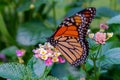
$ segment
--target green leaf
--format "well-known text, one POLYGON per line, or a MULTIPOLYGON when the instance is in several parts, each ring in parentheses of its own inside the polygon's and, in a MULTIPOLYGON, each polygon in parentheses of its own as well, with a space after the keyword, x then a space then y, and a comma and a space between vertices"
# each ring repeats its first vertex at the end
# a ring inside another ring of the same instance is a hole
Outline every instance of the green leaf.
POLYGON ((76 78, 73 80, 77 80, 77 79, 81 74, 82 73, 78 71, 80 70, 76 70, 76 68, 69 64, 63 63, 65 64, 54 64, 53 68, 52 66, 51 74, 61 80, 67 80, 64 78, 67 78, 72 75, 73 78, 76 78), (61 69, 62 69, 62 70, 61 71, 61 69))
POLYGON ((111 69, 109 69, 108 74, 110 76, 114 79, 112 80, 120 80, 120 65, 114 65, 114 67, 113 65, 111 69))
POLYGON ((25 11, 26 11, 30 9, 30 6, 31 2, 29 1, 21 5, 17 8, 17 11, 22 11, 20 12, 25 11))
POLYGON ((93 67, 93 62, 89 59, 88 58, 85 65, 86 67, 87 72, 88 71, 92 69, 93 67))
POLYGON ((93 55, 95 54, 99 45, 96 45, 96 42, 93 40, 89 38, 87 39, 88 41, 90 50, 90 54, 93 55))
MULTIPOLYGON (((120 43, 118 42, 114 42, 116 41, 112 42, 109 42, 104 45, 102 45, 100 52, 98 55, 99 59, 98 57, 97 64, 98 67, 99 63, 102 67, 107 68, 111 67, 112 64, 107 62, 106 59, 109 61, 110 60, 105 57, 110 54, 105 54, 109 52, 108 51, 115 48, 120 46, 120 43)), ((93 65, 93 62, 90 60, 87 61, 92 65, 93 65)), ((97 49, 96 48, 96 50, 97 50, 97 49)), ((111 57, 111 59, 112 59, 112 58, 111 57)))
POLYGON ((120 42, 116 42, 118 41, 114 42, 116 41, 112 42, 109 42, 104 45, 102 45, 101 55, 102 53, 102 55, 106 54, 107 51, 113 48, 119 47, 120 46, 120 42))
POLYGON ((15 63, 4 63, 6 64, 1 64, 0 67, 0 77, 7 78, 14 80, 20 80, 25 79, 29 80, 30 79, 32 74, 31 73, 31 72, 27 66, 26 68, 23 64, 15 63))
POLYGON ((43 78, 47 76, 51 70, 52 70, 53 66, 48 66, 50 67, 46 67, 44 74, 42 77, 43 78))
POLYGON ((96 17, 112 17, 118 15, 118 13, 114 11, 109 8, 105 7, 102 7, 98 8, 96 12, 97 12, 96 15, 96 17), (109 14, 108 15, 108 13, 109 13, 109 14))
MULTIPOLYGON (((110 24, 109 27, 111 28, 107 29, 110 31, 108 32, 113 32, 114 34, 115 35, 111 38, 114 39, 118 40, 117 39, 117 37, 119 41, 118 35, 119 37, 120 31, 120 24, 110 24)), ((113 40, 113 41, 114 41, 115 40, 113 40)))
POLYGON ((17 11, 21 11, 19 12, 23 11, 21 12, 25 11, 30 10, 30 5, 33 4, 35 8, 35 9, 39 9, 42 4, 50 4, 46 6, 48 6, 54 1, 56 2, 60 2, 61 0, 51 0, 53 1, 50 0, 38 0, 32 1, 24 0, 22 4, 17 8, 17 11))
POLYGON ((48 76, 45 80, 60 80, 58 79, 57 78, 52 76, 48 76))
POLYGON ((16 50, 19 49, 15 46, 11 46, 11 47, 3 49, 0 53, 2 53, 6 55, 7 56, 11 57, 13 59, 17 58, 16 54, 16 50))
POLYGON ((28 67, 32 70, 32 76, 35 77, 39 78, 42 77, 45 71, 46 67, 45 63, 41 60, 34 57, 32 57, 28 63, 28 67))
POLYGON ((50 36, 52 33, 52 31, 50 29, 46 28, 44 24, 40 22, 36 21, 32 21, 34 22, 28 22, 21 25, 20 26, 17 32, 17 37, 16 35, 17 41, 19 44, 28 46, 31 45, 35 45, 40 42, 42 43, 46 41, 46 37, 50 36))
POLYGON ((79 7, 74 7, 76 8, 72 8, 67 12, 66 17, 68 17, 76 13, 77 12, 81 11, 83 9, 79 7))
POLYGON ((30 10, 30 5, 32 4, 36 7, 34 8, 39 8, 40 5, 44 3, 47 3, 47 1, 43 0, 37 0, 33 2, 31 1, 24 1, 23 4, 20 5, 17 9, 17 11, 23 12, 24 11, 30 10))
POLYGON ((4 39, 7 39, 11 41, 12 40, 11 36, 10 36, 5 24, 2 16, 0 12, 0 30, 1 34, 6 38, 4 39))
POLYGON ((8 4, 9 3, 7 3, 4 1, 0 1, 0 11, 3 11, 8 4))
POLYGON ((108 64, 120 64, 120 48, 115 48, 111 49, 106 52, 105 51, 104 58, 105 56, 104 61, 104 65, 105 63, 108 64))
POLYGON ((107 24, 120 24, 120 15, 116 15, 118 16, 113 17, 107 21, 107 24))
POLYGON ((67 78, 70 74, 68 70, 68 66, 67 68, 65 64, 56 64, 58 65, 55 64, 52 69, 51 72, 52 75, 60 79, 60 80, 64 79, 62 78, 67 76, 67 78), (62 68, 62 72, 61 70, 62 68))

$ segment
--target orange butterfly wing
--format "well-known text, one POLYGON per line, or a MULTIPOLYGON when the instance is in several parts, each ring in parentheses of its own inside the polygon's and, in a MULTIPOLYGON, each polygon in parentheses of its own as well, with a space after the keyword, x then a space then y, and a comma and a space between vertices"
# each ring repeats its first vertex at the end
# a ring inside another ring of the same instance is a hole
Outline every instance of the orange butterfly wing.
POLYGON ((57 31, 55 35, 54 36, 54 37, 61 36, 69 36, 78 37, 78 34, 76 26, 72 25, 71 26, 67 27, 69 26, 63 26, 58 30, 60 31, 57 31))
POLYGON ((67 18, 61 23, 56 31, 47 41, 51 43, 51 45, 52 45, 60 51, 70 64, 77 66, 78 65, 84 63, 85 60, 88 54, 88 47, 89 49, 87 41, 85 38, 88 28, 89 24, 94 17, 96 11, 95 8, 87 8, 83 10, 68 18, 67 18))

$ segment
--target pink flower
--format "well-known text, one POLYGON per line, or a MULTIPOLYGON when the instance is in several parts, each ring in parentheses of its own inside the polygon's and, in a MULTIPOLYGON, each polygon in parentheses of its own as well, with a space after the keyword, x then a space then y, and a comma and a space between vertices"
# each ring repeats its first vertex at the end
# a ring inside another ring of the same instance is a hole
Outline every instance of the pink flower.
POLYGON ((41 55, 37 53, 33 55, 37 58, 41 58, 41 55))
POLYGON ((37 50, 33 49, 32 52, 37 53, 37 50))
POLYGON ((100 29, 108 30, 106 29, 108 29, 108 25, 104 24, 100 24, 100 29))
POLYGON ((6 58, 5 54, 1 53, 0 54, 0 59, 5 59, 6 58))
POLYGON ((47 53, 51 53, 52 55, 53 52, 50 48, 49 50, 48 48, 47 53))
POLYGON ((106 38, 106 33, 97 32, 95 35, 95 40, 97 44, 105 44, 106 38))
POLYGON ((52 60, 53 59, 49 58, 46 60, 45 61, 46 66, 51 66, 52 64, 52 60))
POLYGON ((1 61, 6 62, 6 55, 2 53, 0 53, 0 60, 3 60, 1 61))
POLYGON ((65 62, 65 58, 64 60, 63 58, 59 56, 58 58, 60 63, 64 63, 65 62))
POLYGON ((33 49, 32 52, 34 52, 36 55, 36 53, 40 53, 40 49, 33 49))
POLYGON ((16 50, 16 54, 18 57, 22 57, 25 53, 25 50, 21 49, 23 50, 16 50))

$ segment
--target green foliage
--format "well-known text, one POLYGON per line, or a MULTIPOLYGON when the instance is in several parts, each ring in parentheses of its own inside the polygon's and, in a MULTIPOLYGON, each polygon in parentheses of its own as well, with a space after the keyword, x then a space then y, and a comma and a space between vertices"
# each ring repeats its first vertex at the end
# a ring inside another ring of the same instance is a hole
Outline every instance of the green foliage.
POLYGON ((56 78, 51 76, 49 76, 44 80, 60 80, 56 78))
POLYGON ((6 64, 1 64, 0 67, 0 76, 6 78, 8 78, 14 80, 29 79, 27 80, 31 79, 31 77, 32 73, 31 73, 30 69, 22 64, 16 63, 4 63, 6 64))
POLYGON ((113 17, 106 22, 109 24, 120 24, 120 15, 116 15, 118 16, 113 17))
POLYGON ((97 9, 96 17, 113 17, 119 14, 117 13, 119 12, 114 11, 109 8, 105 7, 101 7, 97 9), (108 13, 109 13, 109 14, 108 15, 108 13))
POLYGON ((42 4, 44 4, 48 2, 44 0, 36 0, 34 3, 31 1, 26 1, 21 4, 17 9, 17 11, 21 11, 22 12, 30 10, 30 5, 33 3, 33 4, 37 10, 42 4))
POLYGON ((109 42, 102 46, 102 49, 101 54, 104 54, 108 51, 113 48, 117 48, 115 47, 119 48, 120 44, 120 43, 116 41, 116 43, 114 40, 113 42, 109 42))
POLYGON ((104 58, 105 56, 104 63, 109 64, 120 64, 120 48, 112 48, 114 49, 110 49, 104 53, 104 58))
POLYGON ((68 17, 72 15, 81 10, 83 9, 79 7, 74 7, 76 8, 72 8, 67 12, 66 17, 68 17))
POLYGON ((4 78, 8 78, 14 80, 27 80, 25 79, 30 80, 44 80, 42 79, 49 80, 59 80, 57 78, 50 76, 46 77, 51 69, 51 67, 49 67, 47 68, 45 64, 39 59, 35 59, 37 58, 32 57, 28 63, 28 65, 26 66, 22 64, 18 63, 9 63, 1 64, 0 67, 0 76, 4 78))
POLYGON ((21 25, 20 26, 18 29, 16 38, 18 43, 26 46, 34 45, 38 43, 38 42, 42 43, 45 42, 46 38, 51 35, 52 32, 53 31, 45 27, 46 26, 42 23, 37 21, 30 21, 32 22, 28 22, 21 25))
POLYGON ((80 80, 81 77, 86 77, 87 80, 111 80, 109 79, 116 80, 120 80, 120 26, 120 14, 119 16, 120 11, 119 6, 120 8, 120 0, 67 0, 0 0, 0 54, 4 54, 5 55, 7 60, 6 61, 7 63, 2 62, 2 59, 0 55, 0 76, 0 80, 3 80, 3 78, 8 78, 12 80, 80 80), (85 65, 80 65, 81 66, 76 68, 66 63, 64 64, 55 64, 51 67, 47 67, 43 61, 34 57, 31 58, 32 52, 32 50, 36 44, 41 43, 42 45, 45 41, 46 43, 46 38, 50 36, 56 29, 57 24, 61 23, 61 21, 65 18, 63 17, 68 17, 81 10, 87 7, 96 7, 97 11, 96 14, 95 19, 92 24, 91 30, 94 32, 98 31, 98 27, 97 27, 101 22, 106 23, 109 25, 109 29, 105 32, 112 32, 114 33, 113 37, 109 40, 107 41, 105 45, 97 45, 93 40, 88 38, 89 46, 89 54, 85 65), (26 53, 24 57, 23 58, 25 63, 23 64, 17 63, 15 62, 19 62, 15 52, 19 49, 26 49, 26 53), (85 66, 86 68, 87 69, 82 68, 85 66))
POLYGON ((34 57, 32 57, 28 63, 28 67, 30 68, 32 72, 32 76, 39 78, 43 76, 44 72, 45 72, 46 66, 43 61, 39 60, 41 59, 37 59, 34 57))
MULTIPOLYGON (((0 12, 0 22, 1 26, 0 27, 0 33, 2 34, 1 38, 2 36, 6 41, 8 39, 12 41, 13 41, 9 33, 8 32, 8 31, 3 20, 3 18, 0 12)), ((12 43, 12 42, 11 41, 11 43, 12 43)))
POLYGON ((15 60, 13 59, 17 58, 16 53, 15 53, 18 48, 16 46, 12 46, 10 47, 5 49, 0 52, 0 53, 4 54, 9 57, 11 57, 11 59, 15 60))

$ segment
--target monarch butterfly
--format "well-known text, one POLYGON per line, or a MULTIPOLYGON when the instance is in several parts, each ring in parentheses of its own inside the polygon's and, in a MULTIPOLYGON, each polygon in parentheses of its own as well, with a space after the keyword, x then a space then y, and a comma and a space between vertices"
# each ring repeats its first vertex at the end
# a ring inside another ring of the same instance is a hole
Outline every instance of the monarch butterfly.
POLYGON ((69 63, 75 66, 77 66, 84 63, 88 54, 89 48, 87 40, 85 38, 87 33, 88 27, 91 22, 91 21, 94 17, 96 13, 96 9, 94 7, 91 7, 87 8, 79 12, 78 12, 72 16, 65 19, 59 26, 55 32, 51 37, 47 38, 47 42, 48 42, 57 49, 59 50, 69 63))

